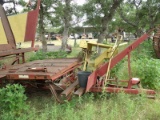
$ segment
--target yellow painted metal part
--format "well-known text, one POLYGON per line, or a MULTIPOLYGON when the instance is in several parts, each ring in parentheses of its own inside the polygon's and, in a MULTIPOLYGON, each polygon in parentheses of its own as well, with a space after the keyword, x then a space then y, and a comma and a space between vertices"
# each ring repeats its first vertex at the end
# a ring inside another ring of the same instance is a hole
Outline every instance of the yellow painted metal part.
POLYGON ((112 58, 113 58, 115 53, 123 38, 123 36, 121 35, 117 35, 117 38, 114 45, 112 49, 110 58, 108 62, 109 63, 107 69, 107 71, 105 77, 105 83, 106 85, 109 78, 110 74, 110 69, 112 58))
POLYGON ((0 44, 7 44, 7 39, 3 28, 1 20, 0 21, 0 44))
MULTIPOLYGON (((94 67, 97 68, 99 68, 97 67, 103 63, 105 59, 109 59, 112 55, 112 51, 111 53, 112 49, 113 48, 108 48, 108 49, 103 52, 103 53, 99 55, 100 56, 96 58, 94 63, 94 67)), ((118 50, 116 50, 115 52, 114 50, 114 55, 118 54, 118 50)))
POLYGON ((83 48, 87 48, 87 41, 85 40, 81 40, 79 46, 79 47, 83 48))
POLYGON ((9 19, 9 23, 10 21, 11 28, 15 37, 16 43, 20 42, 24 42, 26 28, 27 16, 28 13, 22 13, 24 14, 19 14, 14 16, 10 16, 9 19))
MULTIPOLYGON (((8 17, 9 22, 15 38, 16 43, 23 42, 24 42, 26 27, 27 17, 28 13, 24 13, 20 14, 11 16, 8 17)), ((1 20, 0 22, 0 44, 7 44, 7 40, 2 24, 1 20)))
MULTIPOLYGON (((93 69, 95 69, 99 67, 104 61, 105 59, 109 59, 110 58, 112 54, 113 46, 111 45, 107 45, 99 43, 93 42, 87 42, 86 40, 82 40, 80 43, 80 47, 83 48, 85 53, 84 52, 85 56, 84 65, 83 69, 84 71, 88 68, 86 67, 89 66, 93 67, 93 69), (97 51, 92 51, 93 46, 94 47, 98 48, 96 49, 101 48, 105 48, 105 50, 97 57, 93 60, 91 60, 91 55, 94 54, 92 53, 97 51)), ((115 56, 118 52, 118 50, 115 50, 114 53, 115 56)))

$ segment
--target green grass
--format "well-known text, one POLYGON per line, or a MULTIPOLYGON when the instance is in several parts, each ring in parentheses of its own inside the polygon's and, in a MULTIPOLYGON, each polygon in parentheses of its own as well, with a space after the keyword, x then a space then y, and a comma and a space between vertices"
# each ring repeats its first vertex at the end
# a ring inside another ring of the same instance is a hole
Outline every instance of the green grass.
POLYGON ((77 47, 73 47, 72 50, 73 51, 66 56, 69 58, 73 58, 77 57, 79 53, 82 49, 83 48, 77 47))
MULTIPOLYGON (((139 96, 127 95, 123 93, 117 94, 108 94, 103 95, 101 94, 95 95, 88 93, 81 97, 74 97, 73 100, 69 101, 64 104, 57 104, 51 97, 43 95, 41 96, 35 96, 31 98, 28 99, 28 104, 29 102, 30 107, 26 113, 19 115, 21 116, 16 116, 15 120, 69 120, 159 120, 160 114, 160 101, 157 99, 154 100, 148 99, 144 96, 139 96)), ((1 115, 3 118, 3 120, 6 116, 7 120, 12 117, 12 119, 14 118, 13 113, 11 116, 7 116, 1 115)), ((10 113, 4 113, 6 114, 4 115, 8 114, 10 113)))

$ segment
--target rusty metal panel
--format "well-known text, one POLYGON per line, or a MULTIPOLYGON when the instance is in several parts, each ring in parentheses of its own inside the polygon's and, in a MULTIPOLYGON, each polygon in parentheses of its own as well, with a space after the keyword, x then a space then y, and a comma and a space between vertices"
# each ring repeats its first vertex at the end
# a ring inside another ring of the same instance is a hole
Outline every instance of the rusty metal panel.
POLYGON ((30 48, 16 49, 10 49, 10 46, 8 45, 2 45, 4 46, 0 48, 0 56, 1 57, 5 57, 6 56, 19 54, 27 52, 34 51, 34 48, 30 48), (7 50, 5 50, 4 49, 6 48, 3 47, 6 47, 7 50), (5 51, 2 51, 1 50, 3 49, 5 51))
POLYGON ((58 78, 62 77, 64 75, 68 72, 73 71, 73 69, 74 69, 80 65, 80 62, 79 64, 78 59, 72 59, 67 58, 63 59, 55 59, 43 60, 39 60, 23 64, 14 66, 8 70, 7 77, 8 79, 21 80, 53 80, 53 81, 58 78), (55 76, 57 77, 54 77, 55 76))
POLYGON ((40 7, 40 0, 37 1, 37 6, 35 10, 31 11, 28 12, 27 20, 26 29, 24 41, 32 41, 31 47, 34 47, 34 43, 35 39, 36 29, 38 18, 39 11, 40 7))
POLYGON ((80 88, 73 94, 80 96, 78 97, 82 96, 83 93, 84 95, 85 89, 86 88, 80 88))
MULTIPOLYGON (((12 46, 8 44, 1 44, 0 47, 0 51, 2 52, 7 50, 11 50, 12 48, 12 46)), ((0 56, 1 56, 1 55, 0 54, 0 56)))
MULTIPOLYGON (((123 88, 111 87, 107 87, 104 89, 106 92, 113 93, 118 93, 123 92, 129 94, 137 94, 144 93, 148 95, 155 95, 155 91, 154 90, 146 89, 133 89, 123 88)), ((101 87, 93 87, 89 90, 92 92, 103 92, 103 88, 101 87)))
POLYGON ((61 94, 62 95, 68 96, 72 91, 74 91, 75 88, 79 83, 77 79, 76 81, 64 90, 61 94))
POLYGON ((6 75, 8 72, 8 70, 2 70, 4 69, 1 70, 0 68, 0 79, 6 77, 6 75))

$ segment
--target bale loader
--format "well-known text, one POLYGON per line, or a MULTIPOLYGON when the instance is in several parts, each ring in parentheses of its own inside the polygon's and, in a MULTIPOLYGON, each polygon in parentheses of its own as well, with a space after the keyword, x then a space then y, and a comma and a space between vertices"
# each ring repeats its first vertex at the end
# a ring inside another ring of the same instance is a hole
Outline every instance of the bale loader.
POLYGON ((87 92, 91 92, 95 93, 98 92, 115 93, 124 92, 128 94, 139 94, 144 93, 153 98, 155 94, 155 90, 144 89, 141 87, 139 78, 132 78, 131 74, 130 59, 130 53, 140 44, 149 37, 152 30, 146 33, 136 40, 130 45, 125 49, 119 53, 118 53, 117 49, 120 44, 121 37, 117 37, 115 45, 106 45, 98 43, 88 42, 82 42, 81 45, 84 55, 83 59, 74 58, 52 59, 42 60, 38 60, 31 62, 25 63, 24 53, 35 50, 34 46, 34 39, 33 32, 35 34, 36 24, 39 8, 40 2, 39 0, 36 10, 31 11, 28 15, 28 20, 27 24, 32 24, 29 22, 34 20, 34 28, 32 33, 28 31, 30 26, 26 27, 26 33, 25 38, 29 38, 24 40, 31 40, 32 44, 31 48, 17 49, 15 45, 16 41, 14 36, 13 31, 7 18, 4 13, 5 13, 1 5, 0 6, 0 15, 3 27, 6 34, 7 39, 8 43, 0 45, 0 59, 11 56, 15 58, 11 66, 7 67, 4 65, 0 70, 0 84, 12 83, 16 83, 21 84, 27 87, 31 87, 44 88, 50 89, 50 90, 54 97, 57 102, 62 103, 66 100, 69 100, 73 94, 80 96, 87 92), (126 56, 128 56, 128 70, 130 78, 129 80, 125 80, 109 79, 109 72, 116 64, 122 60, 126 56), (91 57, 92 51, 93 46, 99 48, 105 48, 102 54, 98 57, 91 61, 91 57), (117 82, 123 82, 127 83, 127 86, 120 86, 117 82), (86 71, 88 66, 92 66, 93 68, 90 72, 86 71), (29 16, 33 16, 33 15, 37 17, 33 18, 29 16), (20 58, 22 58, 22 63, 20 63, 20 58), (136 84, 137 88, 134 87, 136 84), (14 64, 17 62, 19 64, 14 64))

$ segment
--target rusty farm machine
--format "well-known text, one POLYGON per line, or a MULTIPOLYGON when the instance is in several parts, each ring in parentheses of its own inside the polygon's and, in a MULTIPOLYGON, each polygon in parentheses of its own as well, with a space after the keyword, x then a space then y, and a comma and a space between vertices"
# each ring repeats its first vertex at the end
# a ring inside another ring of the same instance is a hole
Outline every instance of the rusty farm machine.
MULTIPOLYGON (((65 100, 63 99, 69 100, 73 94, 80 96, 87 92, 97 92, 116 93, 123 92, 129 94, 138 94, 145 93, 150 96, 154 96, 155 92, 154 90, 145 89, 141 88, 140 83, 140 78, 131 78, 130 57, 130 53, 140 44, 150 36, 151 31, 146 33, 136 40, 124 50, 118 53, 117 49, 120 44, 121 37, 117 37, 117 40, 114 46, 90 42, 82 41, 80 45, 84 53, 83 60, 76 58, 52 59, 41 60, 37 60, 32 62, 25 62, 25 53, 28 52, 38 50, 34 46, 34 42, 37 22, 40 2, 40 0, 38 0, 36 9, 24 14, 12 16, 7 17, 3 8, 0 4, 0 18, 1 16, 0 29, 1 33, 4 33, 0 37, 0 60, 5 59, 9 57, 13 57, 13 63, 9 66, 5 65, 1 65, 0 72, 0 84, 2 85, 8 83, 18 83, 23 85, 27 87, 33 86, 33 87, 50 89, 51 92, 56 100, 61 103, 65 100), (109 78, 109 72, 116 64, 122 60, 126 56, 128 56, 128 70, 130 78, 129 80, 122 80, 112 79, 109 78), (90 59, 92 51, 94 46, 98 48, 105 48, 104 52, 98 57, 93 60, 90 59), (32 41, 32 44, 30 48, 16 48, 16 42, 22 40, 23 42, 28 41, 32 41), (23 25, 16 31, 17 26, 13 25, 18 21, 18 18, 21 18, 21 22, 18 23, 23 25), (91 72, 86 72, 87 66, 92 66, 93 68, 91 72), (117 82, 123 82, 127 83, 127 86, 120 86, 117 82), (22 22, 22 15, 26 19, 22 22), (108 59, 108 61, 104 61, 104 59, 108 59), (136 88, 132 87, 136 85, 136 88), (23 31, 25 33, 20 33, 23 31), (81 67, 83 70, 82 72, 81 67)), ((160 39, 160 35, 158 31, 154 38, 154 45, 158 55, 159 55, 160 39)))

